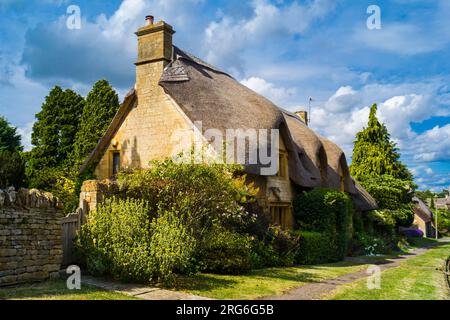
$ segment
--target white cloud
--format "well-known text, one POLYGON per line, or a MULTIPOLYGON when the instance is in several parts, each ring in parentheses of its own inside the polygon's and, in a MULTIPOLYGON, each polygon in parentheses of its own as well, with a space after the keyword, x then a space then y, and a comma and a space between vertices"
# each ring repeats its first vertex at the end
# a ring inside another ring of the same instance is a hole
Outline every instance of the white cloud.
POLYGON ((31 136, 33 128, 33 122, 29 123, 23 127, 22 127, 17 128, 17 130, 20 135, 22 139, 22 144, 24 147, 24 151, 29 151, 32 149, 31 136))
POLYGON ((442 127, 437 126, 432 129, 414 137, 413 140, 414 144, 408 148, 410 153, 414 155, 414 160, 427 162, 434 161, 448 161, 450 158, 450 123, 442 127))
POLYGON ((209 24, 205 32, 205 36, 204 49, 206 58, 209 62, 223 66, 240 72, 243 68, 243 63, 241 53, 247 49, 267 41, 268 37, 272 41, 277 38, 284 37, 294 34, 300 34, 306 31, 312 23, 314 21, 321 18, 334 9, 336 2, 329 0, 314 0, 304 5, 294 2, 288 5, 279 7, 264 0, 254 0, 251 5, 253 10, 253 16, 247 19, 238 20, 225 16, 221 17, 218 21, 214 21, 209 24))
POLYGON ((197 24, 189 24, 189 20, 194 16, 196 6, 204 2, 199 0, 148 0, 124 0, 114 14, 108 18, 104 15, 100 15, 93 21, 82 20, 81 29, 75 30, 69 30, 66 26, 66 16, 62 16, 54 23, 38 25, 27 32, 24 52, 22 58, 23 63, 29 67, 28 76, 39 81, 53 84, 58 81, 66 81, 70 79, 69 85, 78 82, 91 85, 101 78, 106 78, 119 88, 132 87, 135 75, 133 63, 136 59, 137 42, 134 32, 145 23, 145 15, 153 13, 156 20, 164 20, 183 28, 183 32, 187 34, 192 33, 197 24))
POLYGON ((255 77, 250 77, 250 78, 242 80, 241 83, 253 90, 268 98, 277 104, 281 106, 291 99, 296 93, 296 88, 289 88, 277 87, 272 83, 270 83, 265 80, 261 78, 255 77))

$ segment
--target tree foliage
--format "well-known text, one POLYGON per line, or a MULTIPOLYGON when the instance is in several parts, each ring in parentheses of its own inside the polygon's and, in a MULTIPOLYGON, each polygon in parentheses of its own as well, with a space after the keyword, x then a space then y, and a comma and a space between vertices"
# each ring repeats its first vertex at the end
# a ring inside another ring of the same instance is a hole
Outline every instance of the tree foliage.
POLYGON ((365 128, 357 134, 353 152, 352 163, 350 169, 352 176, 357 180, 362 181, 368 178, 385 175, 389 175, 395 178, 405 180, 412 180, 412 176, 408 169, 400 160, 400 155, 395 143, 390 139, 390 135, 385 125, 380 123, 376 115, 378 105, 374 104, 371 109, 367 128, 365 128))
POLYGON ((23 186, 25 178, 25 165, 22 153, 23 147, 21 143, 21 137, 17 132, 17 128, 13 127, 9 123, 4 117, 0 117, 0 188, 4 189, 13 186, 17 188, 23 186))
POLYGON ((99 80, 93 87, 86 99, 86 103, 84 107, 79 129, 76 135, 76 138, 74 146, 74 168, 77 172, 88 155, 92 152, 100 139, 105 133, 119 107, 119 99, 117 94, 111 86, 106 80, 99 80))
POLYGON ((17 128, 13 127, 9 123, 4 117, 0 117, 0 152, 6 151, 13 152, 22 151, 23 149, 21 142, 21 137, 17 132, 17 128))
MULTIPOLYGON (((325 262, 342 260, 347 252, 348 241, 352 237, 350 227, 354 211, 353 204, 349 196, 342 192, 326 189, 317 188, 309 192, 306 192, 296 198, 293 203, 294 209, 294 213, 297 223, 301 231, 309 231, 322 233, 324 237, 329 238, 329 246, 333 247, 332 256, 327 256, 325 262)), ((303 257, 299 257, 298 261, 302 261, 303 257)), ((311 241, 319 239, 315 237, 311 241)), ((302 251, 304 255, 307 252, 302 251)))
POLYGON ((69 89, 63 91, 59 86, 53 88, 42 106, 42 110, 36 115, 37 120, 33 127, 32 138, 33 150, 28 154, 27 170, 30 186, 46 190, 50 190, 54 186, 59 175, 65 174, 65 170, 69 167, 69 157, 72 151, 82 112, 85 103, 84 98, 73 91, 69 89))

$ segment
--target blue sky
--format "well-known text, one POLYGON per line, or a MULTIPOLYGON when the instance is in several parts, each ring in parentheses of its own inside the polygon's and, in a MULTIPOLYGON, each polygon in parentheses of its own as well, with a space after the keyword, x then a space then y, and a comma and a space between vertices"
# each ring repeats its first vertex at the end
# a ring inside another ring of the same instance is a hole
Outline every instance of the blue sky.
POLYGON ((366 125, 370 104, 379 103, 379 118, 386 123, 402 154, 402 159, 413 170, 419 187, 439 190, 450 185, 450 1, 446 0, 358 0, 239 1, 235 0, 111 0, 70 1, 62 0, 0 0, 0 113, 19 129, 28 146, 32 123, 48 91, 56 84, 73 89, 85 95, 96 80, 106 77, 122 97, 134 84, 134 62, 136 55, 136 39, 133 32, 144 23, 144 16, 150 14, 171 24, 177 32, 174 38, 175 44, 230 73, 241 82, 287 109, 294 111, 306 108, 309 97, 314 97, 311 126, 343 147, 350 159, 354 135, 366 125), (369 30, 366 26, 368 5, 378 5, 381 10, 381 30, 369 30), (81 10, 81 29, 71 30, 66 27, 68 5, 77 5, 81 10))

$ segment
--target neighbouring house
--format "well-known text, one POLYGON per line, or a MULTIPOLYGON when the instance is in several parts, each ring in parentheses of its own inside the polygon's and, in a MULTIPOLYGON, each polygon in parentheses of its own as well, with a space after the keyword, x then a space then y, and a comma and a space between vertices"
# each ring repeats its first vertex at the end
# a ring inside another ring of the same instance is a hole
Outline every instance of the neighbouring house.
POLYGON ((450 196, 447 195, 445 198, 439 198, 435 199, 435 205, 436 209, 450 210, 450 196))
POLYGON ((423 201, 416 197, 414 197, 413 200, 414 205, 413 209, 414 213, 414 220, 413 225, 418 229, 422 231, 425 237, 431 238, 435 236, 435 229, 433 223, 433 214, 427 205, 423 201))
MULTIPOLYGON (((297 193, 317 187, 326 187, 347 192, 354 200, 356 208, 361 212, 376 209, 376 202, 350 175, 344 152, 334 143, 311 130, 307 124, 307 116, 305 112, 292 113, 278 107, 267 99, 251 90, 225 72, 195 57, 172 44, 172 37, 175 32, 170 25, 162 21, 154 23, 153 17, 147 16, 147 24, 136 32, 138 40, 138 58, 136 64, 136 87, 128 93, 107 131, 85 163, 81 170, 93 169, 97 179, 109 179, 124 168, 146 168, 151 160, 162 160, 176 155, 182 145, 186 148, 186 137, 201 136, 202 143, 210 148, 218 134, 226 135, 228 129, 245 131, 254 129, 279 130, 278 142, 268 137, 264 141, 270 151, 278 147, 277 173, 269 175, 263 173, 267 166, 258 156, 256 164, 249 161, 256 150, 245 150, 245 168, 248 179, 259 186, 258 203, 272 218, 273 222, 289 228, 294 224, 292 202, 297 193)), ((220 153, 216 146, 211 152, 220 153)))

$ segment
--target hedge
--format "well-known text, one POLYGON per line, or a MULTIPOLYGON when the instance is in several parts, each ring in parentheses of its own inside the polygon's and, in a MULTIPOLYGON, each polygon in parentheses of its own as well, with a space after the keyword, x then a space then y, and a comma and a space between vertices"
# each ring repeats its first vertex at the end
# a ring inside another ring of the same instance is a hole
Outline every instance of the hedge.
POLYGON ((329 234, 322 233, 316 232, 311 232, 305 231, 303 232, 299 232, 300 236, 300 245, 296 257, 296 263, 301 264, 309 265, 314 264, 319 264, 336 261, 336 244, 334 240, 329 234))
POLYGON ((294 200, 294 213, 297 224, 302 231, 309 231, 322 233, 331 239, 335 245, 334 256, 334 260, 341 260, 346 256, 349 240, 351 239, 352 225, 352 219, 354 211, 353 207, 353 203, 347 194, 335 190, 318 188, 309 192, 305 192, 294 200))

